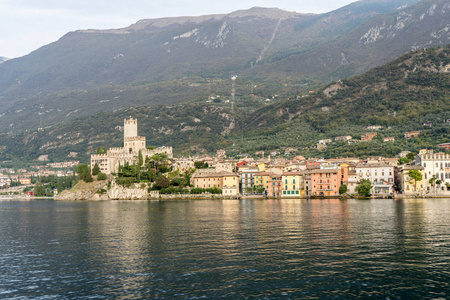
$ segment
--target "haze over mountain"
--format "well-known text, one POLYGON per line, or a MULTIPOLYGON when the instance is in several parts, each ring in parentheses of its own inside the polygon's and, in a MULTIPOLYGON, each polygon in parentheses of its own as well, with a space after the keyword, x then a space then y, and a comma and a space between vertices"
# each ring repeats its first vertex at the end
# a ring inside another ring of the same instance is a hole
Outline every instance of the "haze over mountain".
POLYGON ((0 57, 0 64, 8 60, 8 58, 4 57, 0 57))
POLYGON ((154 104, 175 104, 206 97, 216 87, 220 89, 229 84, 230 75, 240 74, 239 79, 268 88, 261 95, 306 91, 320 84, 357 74, 395 58, 413 49, 449 43, 450 4, 445 0, 394 0, 369 0, 354 3, 326 14, 313 15, 288 12, 273 8, 256 8, 220 15, 142 20, 126 28, 109 30, 82 30, 68 33, 59 40, 20 58, 10 60, 0 65, 0 128, 7 132, 42 127, 78 117, 127 107, 154 104))

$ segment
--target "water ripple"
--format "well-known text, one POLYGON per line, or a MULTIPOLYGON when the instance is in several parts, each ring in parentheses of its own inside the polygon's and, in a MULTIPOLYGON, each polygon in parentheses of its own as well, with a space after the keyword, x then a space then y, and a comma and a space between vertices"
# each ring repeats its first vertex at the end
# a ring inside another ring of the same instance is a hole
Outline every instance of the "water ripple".
POLYGON ((416 200, 374 200, 368 201, 344 200, 168 201, 62 202, 45 201, 25 202, 16 201, 0 202, 0 299, 67 299, 76 298, 99 299, 204 299, 218 298, 235 299, 342 299, 355 298, 398 299, 444 299, 450 296, 450 226, 450 199, 416 200))

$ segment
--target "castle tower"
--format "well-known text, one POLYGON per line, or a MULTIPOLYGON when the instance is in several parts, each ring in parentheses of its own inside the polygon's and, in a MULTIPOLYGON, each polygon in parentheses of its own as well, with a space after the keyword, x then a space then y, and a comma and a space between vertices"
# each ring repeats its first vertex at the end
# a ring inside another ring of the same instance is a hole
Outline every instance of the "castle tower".
POLYGON ((137 136, 137 119, 134 119, 130 117, 130 119, 124 119, 124 138, 135 137, 137 136))
POLYGON ((125 151, 129 152, 130 153, 136 153, 140 150, 142 150, 146 149, 146 144, 145 137, 141 137, 137 135, 137 119, 134 119, 130 117, 129 119, 124 119, 124 145, 125 151))

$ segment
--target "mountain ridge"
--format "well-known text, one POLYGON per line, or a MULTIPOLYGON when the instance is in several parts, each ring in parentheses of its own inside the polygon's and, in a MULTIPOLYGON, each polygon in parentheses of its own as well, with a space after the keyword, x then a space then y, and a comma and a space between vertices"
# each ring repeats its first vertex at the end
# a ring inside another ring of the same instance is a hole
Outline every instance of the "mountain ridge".
MULTIPOLYGON (((440 5, 445 2, 441 0, 423 1, 417 4, 418 0, 395 0, 391 1, 366 1, 356 2, 326 14, 310 15, 287 12, 277 9, 263 9, 259 8, 222 15, 213 20, 208 16, 195 22, 174 26, 170 24, 157 30, 145 31, 145 22, 136 22, 143 28, 125 34, 105 33, 101 31, 84 32, 80 31, 70 32, 57 41, 41 48, 24 57, 4 62, 0 68, 0 127, 6 131, 16 131, 48 126, 75 118, 94 114, 106 110, 111 111, 132 106, 167 104, 177 104, 207 97, 220 91, 223 95, 230 78, 237 74, 250 85, 261 87, 258 95, 262 97, 293 93, 303 93, 331 81, 363 72, 369 68, 395 58, 407 51, 413 46, 423 46, 404 37, 419 34, 423 28, 414 27, 401 38, 395 38, 383 44, 378 40, 368 46, 361 46, 360 38, 376 25, 375 21, 393 18, 391 14, 399 11, 399 6, 416 11, 419 16, 429 9, 429 3, 440 5), (261 17, 265 12, 270 17, 261 17), (281 15, 287 18, 276 19, 281 15)), ((447 20, 447 14, 435 14, 427 30, 436 31, 434 40, 439 42, 448 37, 449 32, 442 32, 441 20, 447 20)))

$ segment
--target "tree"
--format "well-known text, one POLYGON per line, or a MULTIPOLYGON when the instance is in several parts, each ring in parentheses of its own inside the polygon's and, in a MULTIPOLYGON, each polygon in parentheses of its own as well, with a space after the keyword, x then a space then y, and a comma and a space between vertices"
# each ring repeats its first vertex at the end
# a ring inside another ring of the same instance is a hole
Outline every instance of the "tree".
POLYGON ((411 162, 411 160, 405 157, 403 158, 399 158, 398 163, 399 165, 406 164, 410 162, 411 162))
POLYGON ((154 155, 148 160, 148 165, 149 169, 150 167, 155 169, 156 173, 158 173, 160 172, 160 168, 162 167, 162 171, 163 173, 169 169, 166 165, 166 160, 167 162, 168 158, 167 154, 163 153, 158 153, 154 155))
POLYGON ((97 154, 106 154, 107 152, 106 148, 103 148, 99 146, 97 149, 97 154))
POLYGON ((440 185, 442 184, 442 180, 441 179, 437 179, 436 181, 436 185, 439 189, 440 191, 440 185))
POLYGON ((147 174, 148 176, 149 181, 152 182, 156 180, 156 171, 154 169, 148 168, 147 174))
POLYGON ((372 186, 370 181, 366 179, 363 179, 360 183, 356 188, 357 191, 359 195, 364 196, 370 196, 371 192, 372 186))
POLYGON ((412 179, 413 181, 414 179, 414 183, 415 191, 417 191, 417 182, 422 180, 423 178, 423 177, 422 173, 418 170, 410 170, 408 174, 410 178, 410 183, 412 179))
POLYGON ((187 186, 191 186, 191 181, 192 173, 193 173, 195 169, 191 168, 193 169, 186 170, 184 174, 185 181, 187 186))
POLYGON ((209 167, 208 163, 206 163, 202 161, 196 161, 195 163, 194 161, 194 166, 196 169, 200 169, 207 168, 209 167))
POLYGON ((185 178, 180 177, 176 177, 171 180, 171 184, 174 186, 185 186, 185 178))
POLYGON ((76 169, 77 174, 78 172, 79 179, 83 179, 84 175, 85 176, 84 174, 89 172, 90 174, 88 165, 84 164, 79 164, 76 169))
POLYGON ((429 183, 433 188, 435 186, 436 178, 435 174, 434 176, 433 174, 432 178, 429 179, 429 183))
POLYGON ((163 175, 159 175, 156 179, 155 183, 155 187, 159 189, 166 188, 170 185, 170 181, 167 177, 163 175))
POLYGON ((45 188, 43 183, 39 181, 37 181, 34 187, 34 191, 36 196, 44 196, 45 194, 45 188))
POLYGON ((97 176, 97 180, 106 180, 107 178, 106 174, 101 172, 99 172, 97 176))
POLYGON ((407 158, 411 161, 415 159, 415 155, 417 154, 411 152, 407 154, 406 157, 407 158))
POLYGON ((256 193, 260 194, 264 193, 265 189, 264 187, 258 186, 260 187, 256 187, 255 192, 256 190, 256 193))
POLYGON ((93 178, 90 172, 86 172, 85 174, 84 172, 83 180, 86 182, 93 182, 93 178))
POLYGON ((59 181, 58 180, 57 187, 58 194, 62 192, 62 183, 63 182, 59 181))
POLYGON ((96 162, 92 170, 92 175, 98 175, 100 171, 100 169, 97 163, 96 162))
POLYGON ((341 195, 346 193, 347 191, 347 185, 343 184, 342 184, 339 189, 339 194, 341 195))
POLYGON ((139 150, 138 155, 138 165, 140 168, 143 164, 143 156, 141 150, 139 150))

